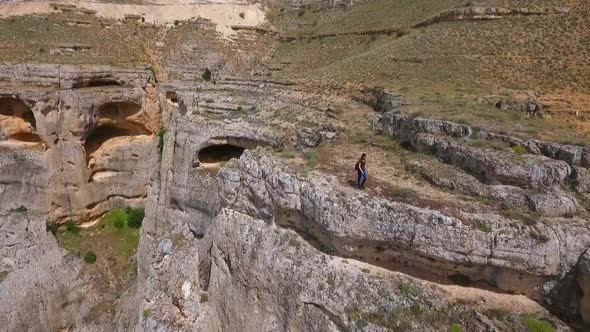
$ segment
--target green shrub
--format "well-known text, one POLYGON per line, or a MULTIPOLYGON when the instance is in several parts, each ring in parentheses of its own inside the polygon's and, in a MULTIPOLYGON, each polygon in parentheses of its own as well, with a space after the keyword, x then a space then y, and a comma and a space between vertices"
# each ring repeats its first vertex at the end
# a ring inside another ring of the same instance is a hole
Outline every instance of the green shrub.
POLYGON ((209 301, 209 297, 208 293, 201 293, 200 296, 200 303, 205 303, 209 301))
POLYGON ((335 276, 331 275, 327 278, 326 282, 330 287, 334 288, 336 285, 336 281, 335 276))
POLYGON ((519 154, 527 154, 528 152, 528 151, 525 147, 521 146, 513 146, 512 149, 515 152, 519 154))
POLYGON ((128 215, 127 222, 129 228, 140 228, 142 224, 142 222, 145 216, 145 213, 144 208, 137 208, 135 209, 131 208, 127 211, 128 215))
POLYGON ((145 308, 143 311, 143 316, 146 318, 150 316, 151 314, 151 309, 149 308, 145 308))
POLYGON ((67 231, 73 234, 79 234, 80 230, 77 224, 72 220, 68 220, 65 224, 66 228, 67 231))
POLYGON ((97 257, 95 253, 92 251, 88 251, 84 256, 84 261, 89 264, 94 264, 92 263, 96 262, 97 257))
POLYGON ((157 79, 155 70, 153 66, 151 65, 149 65, 145 68, 148 70, 152 73, 153 76, 155 81, 157 82, 157 79))
POLYGON ((463 329, 460 324, 456 323, 455 323, 451 326, 450 331, 451 332, 463 332, 463 329))
POLYGON ((538 320, 534 318, 530 317, 526 318, 525 323, 528 332, 555 332, 556 330, 549 322, 541 320, 538 320))
POLYGON ((127 218, 115 218, 113 222, 114 227, 118 229, 120 229, 124 228, 125 224, 125 219, 127 218))
POLYGON ((163 128, 159 130, 157 134, 158 138, 158 149, 160 158, 161 158, 163 150, 164 144, 164 136, 166 132, 166 129, 163 129, 163 128))
POLYGON ((318 162, 319 162, 320 156, 316 151, 307 151, 306 153, 305 151, 305 156, 308 161, 309 162, 314 164, 318 162))
POLYGON ((211 79, 212 74, 209 68, 206 68, 203 73, 202 76, 203 80, 208 81, 212 80, 211 79))
POLYGON ((59 227, 57 223, 53 222, 48 222, 46 226, 46 230, 50 232, 55 236, 57 233, 59 227))
POLYGON ((404 281, 400 281, 400 282, 397 286, 397 288, 401 294, 405 296, 406 297, 417 297, 421 295, 422 293, 420 289, 415 286, 415 285, 409 282, 404 281))
POLYGON ((477 228, 481 231, 485 233, 491 233, 492 230, 491 227, 482 223, 477 223, 477 228))
POLYGON ((26 212, 27 210, 27 208, 26 207, 21 205, 21 206, 18 207, 12 210, 13 211, 20 213, 26 212))
POLYGON ((490 201, 488 197, 479 195, 476 198, 477 202, 481 203, 482 204, 490 204, 490 201))

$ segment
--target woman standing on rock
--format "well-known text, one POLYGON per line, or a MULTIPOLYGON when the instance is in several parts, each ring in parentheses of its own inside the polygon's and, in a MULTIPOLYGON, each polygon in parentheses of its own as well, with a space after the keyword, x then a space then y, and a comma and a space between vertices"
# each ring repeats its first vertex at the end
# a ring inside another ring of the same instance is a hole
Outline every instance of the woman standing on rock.
POLYGON ((366 153, 363 153, 360 158, 355 165, 355 170, 357 170, 357 187, 360 189, 364 189, 364 185, 367 179, 368 175, 366 165, 366 153), (362 177, 362 181, 361 183, 361 179, 362 177))

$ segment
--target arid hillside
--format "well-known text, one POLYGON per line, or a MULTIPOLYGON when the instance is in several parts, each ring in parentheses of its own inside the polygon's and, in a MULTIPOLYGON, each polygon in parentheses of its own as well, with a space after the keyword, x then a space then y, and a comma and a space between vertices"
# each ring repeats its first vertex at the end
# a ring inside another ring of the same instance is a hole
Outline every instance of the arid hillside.
POLYGON ((354 83, 380 86, 399 92, 408 98, 408 108, 414 113, 468 123, 520 136, 550 139, 566 142, 588 142, 590 111, 590 38, 589 3, 585 1, 456 1, 452 0, 436 1, 425 0, 407 1, 370 0, 353 7, 327 10, 312 7, 296 9, 274 7, 271 21, 280 29, 282 37, 275 59, 284 76, 301 78, 328 88, 354 83), (542 101, 546 115, 542 118, 530 118, 518 112, 499 112, 494 105, 505 98, 520 100, 533 98, 542 101))

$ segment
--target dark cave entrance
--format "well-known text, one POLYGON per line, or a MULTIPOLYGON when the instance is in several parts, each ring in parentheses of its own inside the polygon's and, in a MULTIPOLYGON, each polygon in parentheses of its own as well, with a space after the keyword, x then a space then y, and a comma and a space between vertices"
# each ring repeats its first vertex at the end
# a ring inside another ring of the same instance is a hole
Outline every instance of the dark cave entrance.
POLYGON ((106 87, 120 87, 124 86, 121 83, 114 79, 110 78, 92 78, 94 79, 86 80, 81 80, 74 83, 72 87, 75 89, 79 88, 83 88, 106 87))
POLYGON ((13 121, 13 127, 20 127, 21 131, 6 132, 4 133, 5 137, 11 140, 28 143, 41 143, 42 141, 40 137, 37 133, 36 120, 32 111, 22 100, 12 97, 0 98, 0 116, 8 117, 7 121, 13 121), (26 124, 31 125, 28 130, 26 124))
POLYGON ((200 162, 200 166, 207 170, 213 177, 217 174, 219 170, 225 163, 234 158, 240 158, 245 149, 245 148, 239 146, 228 144, 222 144, 220 145, 213 145, 205 148, 201 150, 198 154, 198 159, 200 162))

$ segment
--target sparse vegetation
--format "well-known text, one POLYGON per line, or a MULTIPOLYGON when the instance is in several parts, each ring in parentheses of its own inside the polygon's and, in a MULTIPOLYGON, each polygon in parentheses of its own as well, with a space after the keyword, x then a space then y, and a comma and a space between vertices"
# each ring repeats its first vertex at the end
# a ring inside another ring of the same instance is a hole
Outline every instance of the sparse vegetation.
POLYGON ((147 66, 146 65, 146 69, 150 71, 152 73, 152 77, 153 76, 155 81, 157 82, 157 79, 156 72, 153 66, 151 64, 147 66))
POLYGON ((146 318, 150 316, 151 314, 151 308, 144 308, 143 313, 144 318, 146 318))
POLYGON ((122 213, 117 213, 112 216, 113 220, 113 225, 115 228, 122 229, 124 226, 125 228, 126 215, 122 213))
POLYGON ((481 222, 476 224, 477 229, 485 233, 491 233, 492 230, 491 227, 481 222))
POLYGON ((238 106, 236 109, 236 113, 241 114, 239 115, 244 115, 256 113, 258 111, 256 107, 255 106, 247 107, 238 106))
POLYGON ((329 275, 327 279, 326 278, 326 283, 332 288, 334 288, 336 285, 336 279, 334 275, 329 275))
POLYGON ((27 212, 28 209, 24 206, 22 205, 18 207, 10 210, 11 211, 19 213, 22 213, 27 212))
POLYGON ((528 317, 525 319, 525 323, 528 332, 555 332, 556 330, 549 322, 541 320, 536 319, 532 317, 528 317))
MULTIPOLYGON (((588 18, 578 13, 568 17, 537 16, 524 18, 508 17, 492 22, 450 22, 443 24, 416 26, 459 5, 459 1, 447 0, 423 2, 404 0, 393 3, 383 0, 371 0, 347 9, 308 11, 303 15, 298 10, 286 11, 272 17, 273 23, 284 31, 301 38, 280 44, 277 50, 278 61, 292 63, 280 72, 286 76, 316 80, 379 85, 394 91, 404 90, 404 96, 412 103, 405 109, 409 112, 421 112, 424 116, 445 119, 470 124, 496 132, 518 136, 562 141, 590 142, 589 129, 580 116, 573 121, 559 111, 549 119, 528 117, 524 112, 498 111, 495 106, 496 100, 487 100, 486 96, 497 94, 516 95, 532 90, 549 99, 570 97, 570 91, 577 91, 572 95, 587 95, 590 87, 589 76, 578 66, 558 67, 565 62, 578 63, 590 54, 590 44, 586 43, 582 46, 578 43, 580 33, 588 31, 588 18), (547 51, 541 59, 523 50, 542 43, 547 51), (385 37, 392 32, 402 35, 404 31, 409 32, 401 38, 385 37), (505 44, 498 45, 495 41, 504 36, 510 36, 505 44), (561 46, 549 41, 557 37, 564 41, 561 46), (337 36, 329 38, 308 38, 320 34, 337 36), (473 55, 467 58, 454 56, 456 52, 473 55), (380 31, 384 32, 375 40, 372 36, 380 31), (346 35, 347 32, 364 32, 356 35, 346 35)), ((578 108, 584 109, 589 99, 584 97, 578 108)))
POLYGON ((361 319, 361 316, 359 312, 354 308, 350 306, 346 306, 344 309, 345 312, 349 319, 349 320, 353 320, 352 321, 361 319))
POLYGON ((88 251, 84 256, 84 258, 83 258, 86 263, 91 264, 95 263, 97 258, 96 254, 92 251, 88 251))
POLYGON ((311 150, 313 151, 309 151, 305 152, 305 156, 309 163, 317 164, 320 159, 319 153, 315 151, 311 150))
POLYGON ((451 326, 450 331, 451 332, 463 332, 463 329, 460 324, 456 323, 455 323, 451 326))
POLYGON ((48 222, 46 226, 46 231, 51 232, 54 236, 56 235, 59 228, 59 225, 55 222, 48 222))
POLYGON ((208 82, 209 81, 211 80, 212 74, 211 70, 208 68, 206 68, 202 74, 202 76, 201 76, 203 80, 208 82))
POLYGON ((477 202, 478 202, 482 204, 490 204, 490 202, 489 198, 485 196, 480 195, 476 197, 477 202))
POLYGON ((159 130, 157 134, 158 140, 158 150, 160 159, 161 159, 163 151, 164 145, 164 137, 166 133, 166 129, 163 129, 163 128, 159 130))
POLYGON ((145 216, 145 213, 144 208, 128 208, 127 210, 128 218, 127 223, 130 228, 140 228, 142 224, 142 222, 145 216))
POLYGON ((513 146, 512 149, 515 152, 519 154, 528 154, 528 150, 524 147, 522 146, 513 146))
POLYGON ((419 288, 409 282, 405 281, 400 281, 397 286, 397 289, 401 292, 399 293, 407 297, 414 298, 421 296, 422 292, 419 288))
POLYGON ((207 293, 201 293, 200 296, 200 303, 205 303, 209 301, 209 294, 207 293))
POLYGON ((78 225, 72 220, 68 220, 67 222, 66 220, 65 226, 67 231, 72 234, 79 234, 80 230, 78 225))
POLYGON ((320 156, 318 152, 313 150, 309 150, 304 153, 304 155, 306 163, 304 171, 304 175, 306 176, 316 168, 320 160, 320 156))
POLYGON ((406 187, 394 186, 391 191, 391 195, 395 198, 405 202, 409 202, 414 201, 417 196, 418 198, 418 193, 414 189, 406 187))

